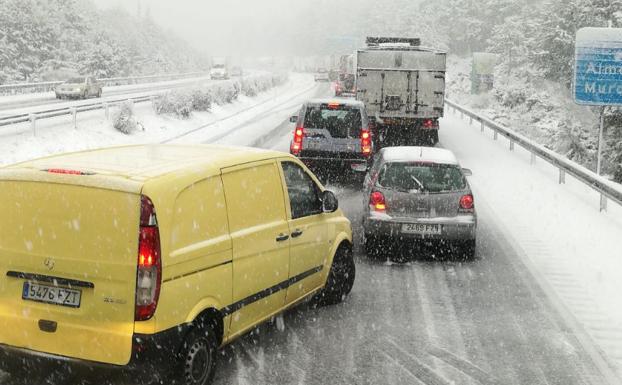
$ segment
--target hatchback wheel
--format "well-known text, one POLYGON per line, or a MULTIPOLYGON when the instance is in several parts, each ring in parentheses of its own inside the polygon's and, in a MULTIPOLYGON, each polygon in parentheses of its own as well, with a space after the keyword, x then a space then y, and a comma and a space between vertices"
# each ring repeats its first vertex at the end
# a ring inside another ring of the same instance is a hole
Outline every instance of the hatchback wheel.
POLYGON ((364 244, 366 253, 369 258, 377 259, 384 255, 384 250, 381 248, 383 247, 379 241, 376 237, 370 235, 366 235, 364 244))
POLYGON ((464 241, 458 243, 457 251, 457 255, 460 259, 467 260, 471 260, 475 258, 476 248, 476 239, 464 241))
POLYGON ((342 302, 350 292, 353 286, 355 278, 355 265, 351 248, 341 245, 335 255, 333 261, 327 280, 325 287, 316 295, 314 299, 317 304, 322 305, 332 305, 342 302))
POLYGON ((205 385, 210 383, 214 375, 217 346, 215 335, 212 328, 207 326, 197 328, 188 334, 186 338, 180 354, 180 370, 177 377, 182 380, 179 382, 184 385, 205 385))

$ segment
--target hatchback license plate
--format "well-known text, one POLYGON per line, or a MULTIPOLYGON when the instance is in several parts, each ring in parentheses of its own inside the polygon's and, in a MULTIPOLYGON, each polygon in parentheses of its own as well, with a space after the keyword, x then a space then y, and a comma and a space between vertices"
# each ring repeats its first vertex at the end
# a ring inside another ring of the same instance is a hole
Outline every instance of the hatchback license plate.
POLYGON ((23 286, 22 299, 59 305, 77 308, 80 307, 81 299, 81 291, 77 290, 52 286, 45 285, 29 282, 25 282, 23 286))
POLYGON ((442 231, 442 226, 438 224, 402 224, 402 233, 416 234, 431 235, 440 235, 442 231))

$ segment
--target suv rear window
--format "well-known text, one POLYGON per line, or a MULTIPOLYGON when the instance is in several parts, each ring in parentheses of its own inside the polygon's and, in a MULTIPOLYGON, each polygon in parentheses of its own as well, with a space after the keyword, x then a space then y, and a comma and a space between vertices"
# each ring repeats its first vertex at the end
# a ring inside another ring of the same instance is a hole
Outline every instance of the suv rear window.
POLYGON ((306 110, 304 121, 304 127, 311 129, 324 129, 330 132, 330 135, 335 138, 358 138, 362 127, 361 111, 358 108, 344 105, 330 106, 327 103, 319 106, 308 106, 306 110))
POLYGON ((465 190, 466 186, 466 182, 463 174, 461 170, 458 166, 453 165, 430 163, 415 163, 396 162, 392 163, 387 163, 380 171, 377 184, 382 187, 405 191, 415 190, 429 192, 444 192, 465 190))

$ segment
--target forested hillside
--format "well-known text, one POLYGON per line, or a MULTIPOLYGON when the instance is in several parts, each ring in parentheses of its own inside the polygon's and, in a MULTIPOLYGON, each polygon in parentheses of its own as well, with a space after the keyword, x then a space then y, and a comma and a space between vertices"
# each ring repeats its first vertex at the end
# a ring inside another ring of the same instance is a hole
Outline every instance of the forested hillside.
MULTIPOLYGON (((405 33, 422 36, 446 49, 451 53, 469 59, 473 51, 497 52, 499 60, 495 77, 496 86, 491 95, 473 100, 483 109, 490 111, 503 122, 510 124, 549 147, 573 159, 594 169, 598 127, 598 110, 575 106, 571 97, 571 83, 573 75, 575 36, 577 30, 583 27, 622 27, 622 2, 618 0, 524 0, 437 0, 421 3, 418 11, 422 18, 412 17, 419 20, 405 33)), ((604 172, 622 183, 622 112, 617 108, 606 108, 606 144, 604 152, 604 172)), ((462 82, 462 92, 468 94, 468 82, 462 82)), ((468 69, 460 75, 468 76, 468 69)))
POLYGON ((99 77, 109 77, 198 70, 206 67, 206 59, 172 34, 156 25, 147 15, 130 15, 121 9, 99 10, 88 0, 0 0, 0 84, 13 82, 63 79, 73 74, 92 74, 99 77))

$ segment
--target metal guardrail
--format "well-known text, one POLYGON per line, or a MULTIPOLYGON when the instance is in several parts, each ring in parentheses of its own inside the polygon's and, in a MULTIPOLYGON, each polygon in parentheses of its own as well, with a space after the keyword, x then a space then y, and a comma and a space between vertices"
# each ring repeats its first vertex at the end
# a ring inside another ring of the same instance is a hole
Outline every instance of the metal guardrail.
MULTIPOLYGON (((189 73, 165 74, 126 77, 106 78, 96 79, 105 86, 114 86, 134 84, 156 82, 161 81, 183 79, 198 76, 202 76, 207 75, 207 72, 193 72, 189 73)), ((58 85, 63 83, 63 81, 51 81, 49 82, 26 83, 18 84, 12 84, 0 85, 0 95, 7 95, 34 92, 46 92, 51 91, 58 85)))
POLYGON ((160 94, 135 97, 131 97, 119 99, 102 101, 74 106, 38 111, 10 116, 0 117, 0 126, 6 126, 30 121, 32 133, 36 136, 36 120, 66 115, 73 115, 73 127, 77 129, 77 112, 83 112, 104 109, 107 120, 110 116, 110 107, 118 105, 127 101, 134 103, 138 103, 151 101, 160 96, 160 94))
MULTIPOLYGON (((31 122, 31 130, 35 137, 37 132, 36 125, 37 120, 66 115, 73 115, 73 125, 77 130, 77 112, 83 112, 104 109, 105 113, 106 119, 110 119, 110 107, 116 106, 127 101, 134 103, 153 101, 165 94, 169 90, 162 90, 153 94, 137 96, 138 97, 126 97, 115 99, 109 99, 88 103, 65 107, 33 111, 31 112, 12 115, 0 116, 0 127, 27 122, 31 122)), ((248 79, 259 78, 264 75, 257 74, 243 77, 239 79, 248 79)), ((227 80, 221 82, 213 83, 212 86, 216 86, 227 80)), ((234 82, 234 79, 229 80, 234 82)))
POLYGON ((462 118, 468 117, 471 124, 474 120, 480 123, 482 133, 486 127, 493 130, 495 141, 499 134, 507 138, 510 142, 510 150, 514 149, 516 143, 531 153, 531 163, 533 164, 538 156, 559 169, 559 183, 564 185, 566 172, 571 175, 586 185, 600 194, 600 211, 606 211, 607 207, 607 198, 622 206, 622 186, 621 186, 570 160, 541 145, 534 142, 513 130, 452 101, 446 99, 445 102, 447 106, 460 113, 462 118))

